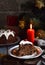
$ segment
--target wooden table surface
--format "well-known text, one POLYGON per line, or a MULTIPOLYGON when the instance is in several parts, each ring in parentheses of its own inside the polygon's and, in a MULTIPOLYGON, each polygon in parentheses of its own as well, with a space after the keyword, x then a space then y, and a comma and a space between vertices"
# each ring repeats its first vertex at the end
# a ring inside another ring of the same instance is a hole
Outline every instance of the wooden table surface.
POLYGON ((41 59, 41 57, 35 59, 29 60, 23 60, 14 58, 8 55, 6 55, 2 57, 0 61, 0 64, 3 65, 37 65, 37 61, 38 63, 41 59), (32 64, 30 64, 30 62, 35 62, 32 64))

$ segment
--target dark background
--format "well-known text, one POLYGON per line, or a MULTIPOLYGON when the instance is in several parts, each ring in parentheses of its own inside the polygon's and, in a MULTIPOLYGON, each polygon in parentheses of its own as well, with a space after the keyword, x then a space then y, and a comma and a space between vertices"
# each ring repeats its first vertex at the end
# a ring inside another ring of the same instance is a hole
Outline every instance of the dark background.
POLYGON ((24 3, 29 0, 0 0, 0 27, 6 25, 6 21, 8 21, 6 19, 7 15, 17 15, 22 12, 20 12, 20 7, 21 3, 24 3))
MULTIPOLYGON (((25 4, 22 6, 26 6, 24 5, 29 3, 26 2, 29 2, 34 3, 34 0, 0 0, 0 27, 3 26, 5 26, 7 23, 7 16, 10 15, 17 15, 17 16, 21 13, 26 12, 26 13, 30 13, 30 9, 29 12, 27 11, 27 7, 24 12, 24 10, 21 6, 23 5, 21 4, 25 4)), ((30 7, 30 6, 31 5, 27 6, 30 7)))

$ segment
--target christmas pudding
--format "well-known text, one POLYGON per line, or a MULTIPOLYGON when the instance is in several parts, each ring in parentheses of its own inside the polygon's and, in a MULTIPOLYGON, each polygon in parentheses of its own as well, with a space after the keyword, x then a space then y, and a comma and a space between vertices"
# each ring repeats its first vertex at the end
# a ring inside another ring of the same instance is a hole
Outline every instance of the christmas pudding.
POLYGON ((12 50, 11 53, 14 55, 21 57, 21 56, 32 55, 34 54, 35 56, 35 53, 38 54, 38 50, 34 47, 34 45, 27 41, 24 41, 24 45, 22 40, 20 45, 19 43, 19 47, 12 50))
POLYGON ((16 40, 16 35, 14 31, 7 29, 9 30, 0 30, 0 44, 10 43, 14 43, 16 40))

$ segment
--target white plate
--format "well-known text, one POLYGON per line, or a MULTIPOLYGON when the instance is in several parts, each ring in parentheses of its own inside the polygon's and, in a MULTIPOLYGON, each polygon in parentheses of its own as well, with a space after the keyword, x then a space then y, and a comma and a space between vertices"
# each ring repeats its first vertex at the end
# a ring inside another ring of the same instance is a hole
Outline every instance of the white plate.
POLYGON ((20 46, 18 45, 15 46, 9 49, 9 52, 8 50, 9 55, 15 58, 24 59, 31 59, 39 57, 43 52, 43 51, 40 47, 36 46, 34 47, 37 48, 41 51, 40 52, 37 56, 36 54, 37 53, 35 53, 31 55, 21 56, 21 57, 13 55, 11 52, 12 50, 18 48, 20 46))

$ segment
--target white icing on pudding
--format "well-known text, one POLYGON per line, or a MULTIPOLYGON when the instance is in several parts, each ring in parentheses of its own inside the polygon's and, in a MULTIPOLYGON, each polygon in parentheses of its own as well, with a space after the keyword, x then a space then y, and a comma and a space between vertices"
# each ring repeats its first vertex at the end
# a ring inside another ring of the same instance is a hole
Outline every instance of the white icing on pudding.
POLYGON ((16 32, 9 30, 0 30, 0 37, 4 35, 5 35, 6 39, 8 40, 9 35, 12 35, 14 38, 15 34, 14 33, 16 32))

